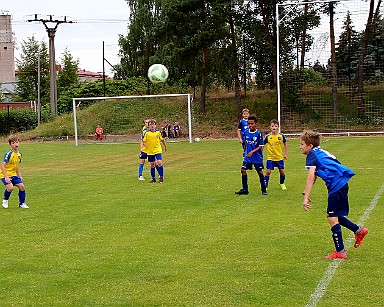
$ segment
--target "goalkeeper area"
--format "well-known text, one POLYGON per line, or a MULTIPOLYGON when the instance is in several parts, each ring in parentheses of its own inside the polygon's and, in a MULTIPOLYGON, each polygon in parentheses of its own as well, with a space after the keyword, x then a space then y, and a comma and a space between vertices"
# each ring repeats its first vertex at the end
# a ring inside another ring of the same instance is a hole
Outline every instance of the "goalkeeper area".
POLYGON ((141 137, 141 132, 144 124, 143 120, 151 118, 157 120, 157 129, 166 133, 169 140, 176 140, 192 142, 192 110, 191 106, 192 102, 191 94, 163 94, 159 95, 126 96, 108 97, 89 97, 73 98, 74 133, 76 146, 89 143, 96 143, 100 144, 139 141, 141 137), (103 129, 103 139, 95 139, 95 133, 96 127, 100 124, 103 129), (182 130, 180 136, 172 135, 173 127, 178 124, 182 130), (169 135, 167 131, 172 131, 169 135))

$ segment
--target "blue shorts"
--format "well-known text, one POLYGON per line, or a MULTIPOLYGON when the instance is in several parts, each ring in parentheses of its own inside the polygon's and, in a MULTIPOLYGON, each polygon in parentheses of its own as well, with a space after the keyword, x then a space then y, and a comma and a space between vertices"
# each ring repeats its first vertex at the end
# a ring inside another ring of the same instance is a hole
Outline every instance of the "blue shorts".
POLYGON ((147 153, 143 152, 142 151, 139 155, 139 158, 142 159, 146 159, 147 157, 147 153))
POLYGON ((272 170, 276 167, 279 169, 284 169, 284 160, 277 161, 267 160, 266 164, 266 168, 272 170))
POLYGON ((155 162, 157 160, 162 160, 162 155, 160 152, 159 154, 151 155, 147 155, 148 159, 148 162, 155 162))
POLYGON ((349 212, 348 189, 349 191, 348 183, 342 187, 342 188, 337 191, 333 193, 328 195, 328 202, 327 213, 329 217, 347 216, 349 212))
POLYGON ((242 167, 242 169, 247 170, 252 170, 253 166, 254 167, 256 171, 262 171, 264 167, 262 163, 257 163, 243 162, 242 167))
MULTIPOLYGON (((9 177, 11 181, 12 184, 15 185, 22 183, 23 183, 23 182, 20 177, 16 176, 13 176, 9 177)), ((7 184, 5 180, 5 178, 1 178, 2 181, 4 185, 8 185, 7 184)))

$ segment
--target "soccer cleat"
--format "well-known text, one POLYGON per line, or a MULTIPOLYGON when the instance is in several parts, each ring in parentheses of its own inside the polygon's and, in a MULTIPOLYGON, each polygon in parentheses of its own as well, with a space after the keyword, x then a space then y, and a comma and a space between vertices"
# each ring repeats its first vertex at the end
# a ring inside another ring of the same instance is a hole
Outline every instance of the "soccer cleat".
POLYGON ((27 203, 23 203, 18 206, 23 209, 28 209, 29 207, 25 204, 27 203))
POLYGON ((160 177, 159 179, 159 183, 163 183, 164 181, 163 177, 160 177))
POLYGON ((142 176, 139 176, 138 180, 142 181, 146 179, 142 176))
POLYGON ((347 255, 345 251, 341 252, 340 252, 335 251, 330 254, 331 255, 325 256, 325 258, 330 259, 346 259, 347 257, 347 255))
POLYGON ((235 194, 240 195, 248 195, 249 193, 249 192, 243 189, 238 190, 240 191, 235 192, 235 194))
POLYGON ((282 191, 287 190, 287 188, 283 182, 281 185, 280 183, 281 190, 284 190, 282 191))
POLYGON ((355 239, 354 248, 358 248, 360 246, 368 232, 368 229, 366 228, 362 228, 360 232, 356 234, 355 235, 355 239))
POLYGON ((155 179, 151 179, 150 183, 155 183, 157 181, 155 179))
POLYGON ((268 195, 268 194, 267 190, 263 191, 262 190, 262 195, 268 195))
POLYGON ((3 199, 2 204, 2 205, 4 208, 8 208, 8 200, 3 199))

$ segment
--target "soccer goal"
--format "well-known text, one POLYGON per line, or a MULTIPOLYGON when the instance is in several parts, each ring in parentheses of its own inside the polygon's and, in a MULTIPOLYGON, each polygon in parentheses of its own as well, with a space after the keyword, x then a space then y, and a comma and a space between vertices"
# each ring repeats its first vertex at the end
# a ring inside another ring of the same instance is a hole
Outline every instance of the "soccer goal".
POLYGON ((357 131, 382 131, 384 124, 384 110, 378 89, 384 83, 384 65, 378 54, 382 44, 381 39, 382 27, 381 23, 382 17, 373 18, 369 13, 370 5, 369 1, 351 0, 313 0, 295 1, 281 1, 276 6, 276 36, 277 62, 276 72, 278 115, 281 129, 285 132, 297 132, 306 129, 319 129, 323 132, 345 132, 358 129, 357 131), (372 22, 371 31, 365 30, 368 20, 372 22))
POLYGON ((143 124, 143 120, 149 118, 157 120, 157 129, 166 133, 169 140, 184 140, 192 143, 192 99, 191 94, 161 94, 158 95, 124 96, 108 97, 87 97, 73 98, 73 109, 74 127, 75 145, 91 143, 103 144, 136 141, 140 140, 143 124), (181 135, 172 135, 172 130, 174 125, 179 125, 181 128, 181 135), (103 138, 96 138, 95 133, 99 124, 103 130, 103 138), (169 125, 170 129, 166 131, 169 125))

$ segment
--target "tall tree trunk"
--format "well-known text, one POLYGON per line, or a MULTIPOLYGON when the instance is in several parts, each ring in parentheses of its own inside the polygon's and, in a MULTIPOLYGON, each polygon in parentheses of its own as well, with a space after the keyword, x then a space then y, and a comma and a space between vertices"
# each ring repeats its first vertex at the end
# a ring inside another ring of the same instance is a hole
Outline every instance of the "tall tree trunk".
MULTIPOLYGON (((270 34, 268 21, 267 14, 264 7, 264 1, 261 0, 257 1, 257 2, 261 12, 263 23, 265 30, 265 35, 267 43, 270 49, 276 51, 276 48, 271 34, 270 34)), ((277 82, 277 67, 275 62, 271 63, 272 70, 274 83, 276 86, 277 82)))
POLYGON ((334 2, 330 2, 329 4, 330 18, 330 39, 331 47, 332 79, 332 90, 333 110, 333 114, 334 120, 336 120, 339 114, 338 109, 338 90, 337 86, 338 81, 337 74, 337 66, 336 57, 335 44, 334 23, 334 2))
POLYGON ((308 4, 305 4, 304 7, 304 19, 302 31, 301 40, 301 49, 300 68, 303 69, 304 69, 305 62, 306 46, 306 37, 308 22, 307 23, 308 13, 308 4))
POLYGON ((239 65, 237 51, 237 44, 233 16, 234 15, 230 14, 229 19, 231 41, 233 56, 233 62, 234 60, 232 73, 235 86, 235 94, 237 110, 237 113, 240 114, 242 109, 241 104, 240 86, 239 75, 239 65))
POLYGON ((363 42, 361 48, 359 58, 358 69, 356 78, 357 84, 358 108, 358 117, 361 119, 365 119, 365 113, 364 90, 364 60, 367 50, 370 41, 374 30, 374 26, 377 20, 379 13, 379 8, 382 1, 380 0, 378 2, 375 13, 374 12, 374 0, 370 0, 370 8, 367 22, 366 24, 366 28, 364 32, 363 42))
POLYGON ((207 48, 204 48, 202 51, 202 68, 201 91, 200 108, 200 112, 201 114, 205 114, 206 110, 206 98, 207 78, 207 73, 208 57, 208 53, 207 48))

